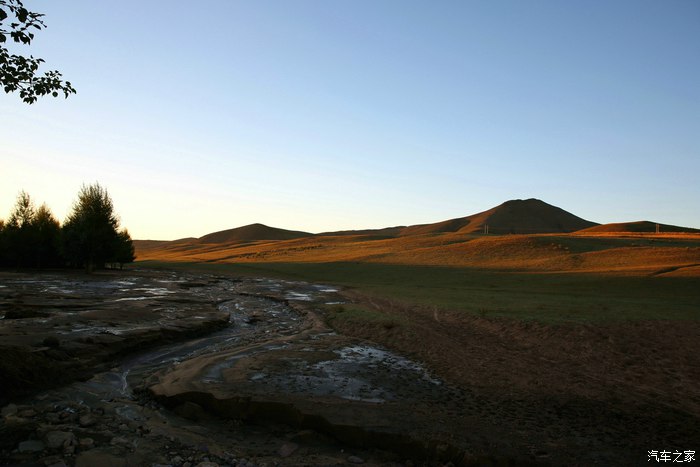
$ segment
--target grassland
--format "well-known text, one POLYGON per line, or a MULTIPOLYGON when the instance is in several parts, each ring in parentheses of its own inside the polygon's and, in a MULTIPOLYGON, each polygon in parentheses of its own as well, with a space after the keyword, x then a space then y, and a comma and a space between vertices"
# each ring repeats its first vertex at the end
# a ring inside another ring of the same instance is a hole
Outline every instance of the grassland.
POLYGON ((441 309, 457 310, 481 316, 505 317, 554 323, 559 322, 598 322, 651 319, 700 320, 700 281, 694 277, 675 277, 578 273, 543 273, 397 264, 346 262, 318 263, 171 263, 146 261, 139 264, 150 267, 183 268, 238 275, 275 277, 339 285, 345 287, 355 300, 362 302, 382 298, 406 305, 414 304, 441 309))
POLYGON ((255 241, 220 243, 177 242, 156 246, 146 245, 137 252, 143 266, 193 268, 247 276, 268 276, 340 285, 353 294, 353 299, 359 302, 382 298, 406 305, 411 304, 492 317, 505 317, 546 322, 598 322, 655 319, 697 320, 700 315, 700 234, 652 234, 603 232, 588 234, 554 234, 489 236, 452 233, 394 237, 360 235, 311 237, 279 241, 255 241))
POLYGON ((138 251, 139 265, 147 267, 180 268, 238 276, 270 277, 340 285, 347 303, 327 306, 322 315, 338 333, 375 342, 422 362, 439 377, 465 391, 476 402, 463 410, 479 414, 467 427, 492 423, 498 433, 522 433, 534 445, 557 449, 561 436, 571 433, 602 449, 634 445, 633 451, 643 453, 649 443, 674 445, 698 438, 700 414, 700 356, 696 350, 700 332, 700 234, 593 233, 490 236, 447 233, 402 237, 354 235, 200 245, 197 241, 151 246, 138 251))

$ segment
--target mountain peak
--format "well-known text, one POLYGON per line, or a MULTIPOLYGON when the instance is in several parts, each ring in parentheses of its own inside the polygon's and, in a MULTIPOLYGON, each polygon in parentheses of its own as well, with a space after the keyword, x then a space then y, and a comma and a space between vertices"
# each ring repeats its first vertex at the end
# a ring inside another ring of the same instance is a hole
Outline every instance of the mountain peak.
POLYGON ((565 233, 595 226, 597 224, 579 217, 562 209, 535 198, 510 200, 492 209, 469 217, 470 222, 467 230, 460 230, 466 232, 475 232, 483 229, 487 225, 489 233, 499 234, 516 233, 520 234, 539 233, 565 233))
POLYGON ((591 227, 597 224, 578 217, 562 209, 535 198, 509 200, 493 208, 467 217, 452 219, 432 224, 407 227, 401 231, 401 236, 410 235, 449 232, 472 233, 485 231, 488 225, 488 232, 494 234, 564 233, 591 227))

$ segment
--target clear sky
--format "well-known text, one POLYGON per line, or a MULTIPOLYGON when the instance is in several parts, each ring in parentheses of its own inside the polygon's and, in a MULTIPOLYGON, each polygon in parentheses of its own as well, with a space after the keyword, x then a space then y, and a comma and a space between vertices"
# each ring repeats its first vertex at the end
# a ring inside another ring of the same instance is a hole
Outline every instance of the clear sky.
POLYGON ((342 0, 157 1, 25 0, 27 8, 44 13, 47 26, 24 52, 46 59, 45 69, 59 69, 79 92, 68 99, 45 98, 30 107, 14 95, 0 94, 0 218, 7 218, 20 189, 47 205, 63 221, 82 183, 100 182, 110 192, 123 225, 138 239, 177 239, 258 222, 278 227, 316 232, 426 223, 473 214, 514 198, 538 198, 601 224, 644 219, 700 228, 700 3, 696 0, 476 1, 342 0))

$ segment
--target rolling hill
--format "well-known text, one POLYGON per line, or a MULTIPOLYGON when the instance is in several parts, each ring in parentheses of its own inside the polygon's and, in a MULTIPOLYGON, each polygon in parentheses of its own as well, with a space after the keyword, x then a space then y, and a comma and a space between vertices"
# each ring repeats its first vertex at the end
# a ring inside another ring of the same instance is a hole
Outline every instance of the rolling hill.
POLYGON ((481 213, 431 224, 316 234, 275 228, 257 224, 212 233, 197 239, 183 239, 171 242, 134 241, 138 260, 205 263, 295 263, 360 263, 365 264, 374 263, 479 268, 483 269, 550 272, 563 271, 679 275, 700 275, 699 230, 661 224, 662 235, 653 235, 657 224, 644 222, 598 225, 537 199, 509 201, 481 213))
POLYGON ((307 232, 287 230, 278 228, 270 227, 260 223, 256 223, 240 227, 211 233, 197 239, 199 243, 222 243, 245 242, 265 240, 288 240, 312 236, 313 234, 307 232))
POLYGON ((584 234, 605 233, 655 233, 658 225, 659 232, 664 233, 673 233, 686 232, 699 233, 700 229, 696 229, 672 225, 655 223, 650 221, 637 221, 635 222, 613 223, 599 225, 580 230, 578 233, 584 234))

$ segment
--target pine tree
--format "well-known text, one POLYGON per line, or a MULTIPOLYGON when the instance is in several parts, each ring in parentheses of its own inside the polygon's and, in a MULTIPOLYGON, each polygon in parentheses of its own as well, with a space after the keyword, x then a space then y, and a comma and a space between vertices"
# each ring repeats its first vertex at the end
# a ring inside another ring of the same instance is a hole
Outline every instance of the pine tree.
POLYGON ((133 262, 135 258, 135 251, 131 237, 127 229, 123 229, 118 234, 117 243, 112 261, 114 263, 118 263, 121 270, 124 264, 133 262))
POLYGON ((118 229, 119 222, 114 212, 113 203, 107 191, 97 183, 90 185, 83 185, 78 195, 78 199, 74 205, 72 213, 68 217, 63 228, 63 240, 65 257, 70 264, 77 267, 84 267, 88 273, 93 271, 95 267, 102 268, 106 262, 114 257, 118 238, 118 229))
POLYGON ((33 229, 35 238, 34 255, 35 264, 38 268, 47 267, 55 267, 61 265, 60 248, 60 242, 61 230, 60 225, 46 204, 42 204, 36 211, 33 221, 33 229))
POLYGON ((36 241, 36 232, 33 224, 36 210, 30 196, 25 191, 21 191, 18 196, 15 206, 3 230, 4 236, 7 259, 8 263, 17 267, 25 266, 32 262, 33 247, 36 241))

